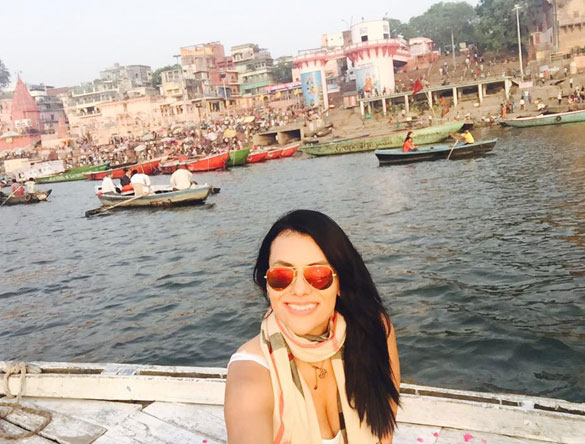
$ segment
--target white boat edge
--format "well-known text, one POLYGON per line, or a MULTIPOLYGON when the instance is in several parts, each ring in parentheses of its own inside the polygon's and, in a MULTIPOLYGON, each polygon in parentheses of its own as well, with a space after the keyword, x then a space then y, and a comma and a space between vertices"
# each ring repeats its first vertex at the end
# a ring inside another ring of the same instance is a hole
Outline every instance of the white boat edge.
MULTIPOLYGON (((555 399, 521 395, 479 392, 439 388, 409 384, 401 384, 401 406, 398 416, 398 423, 439 427, 487 433, 548 443, 582 444, 585 433, 585 403, 576 403, 555 399)), ((34 362, 27 364, 40 373, 27 373, 22 389, 19 374, 9 377, 8 386, 11 393, 18 393, 21 388, 24 401, 28 397, 73 400, 156 402, 198 404, 216 406, 223 406, 227 370, 223 368, 121 364, 60 363, 56 362, 34 362)), ((0 383, 0 395, 5 395, 5 387, 0 383)))

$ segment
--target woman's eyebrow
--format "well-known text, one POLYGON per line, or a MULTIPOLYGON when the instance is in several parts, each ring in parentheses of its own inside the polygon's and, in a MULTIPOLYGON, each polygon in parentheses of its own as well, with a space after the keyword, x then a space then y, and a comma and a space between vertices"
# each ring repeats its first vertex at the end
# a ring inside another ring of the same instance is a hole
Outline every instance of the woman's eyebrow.
MULTIPOLYGON (((294 267, 294 265, 288 262, 281 260, 279 260, 270 265, 273 266, 278 265, 290 267, 294 267)), ((326 259, 321 261, 313 262, 306 265, 306 266, 319 265, 329 265, 329 263, 326 259)))

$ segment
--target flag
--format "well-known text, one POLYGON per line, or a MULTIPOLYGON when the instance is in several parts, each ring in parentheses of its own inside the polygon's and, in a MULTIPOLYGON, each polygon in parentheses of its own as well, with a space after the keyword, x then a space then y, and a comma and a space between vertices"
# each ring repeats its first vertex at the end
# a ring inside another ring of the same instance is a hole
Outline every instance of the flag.
POLYGON ((417 93, 423 89, 423 85, 420 79, 417 79, 413 85, 412 92, 413 95, 417 94, 417 93))

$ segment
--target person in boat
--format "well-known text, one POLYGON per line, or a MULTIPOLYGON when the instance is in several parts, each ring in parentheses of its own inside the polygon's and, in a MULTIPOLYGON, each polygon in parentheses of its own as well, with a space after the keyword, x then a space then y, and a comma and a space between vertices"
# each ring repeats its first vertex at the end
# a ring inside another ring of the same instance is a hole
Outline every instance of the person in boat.
POLYGON ((105 194, 109 194, 118 193, 120 192, 120 189, 116 187, 114 183, 112 178, 113 176, 113 172, 109 171, 105 177, 103 178, 101 186, 101 192, 105 194))
POLYGON ((131 184, 131 172, 128 168, 124 168, 124 174, 120 179, 120 184, 121 188, 131 184))
POLYGON ((149 176, 143 173, 140 173, 136 170, 132 170, 131 179, 131 185, 133 186, 135 194, 138 195, 146 194, 150 193, 151 189, 151 182, 149 176))
POLYGON ((35 182, 34 178, 30 177, 24 184, 26 193, 30 194, 34 194, 35 192, 35 182))
POLYGON ((13 196, 20 197, 24 195, 25 188, 16 180, 13 177, 11 187, 11 192, 13 196))
POLYGON ((224 410, 229 444, 271 443, 320 444, 326 439, 332 443, 357 444, 391 443, 399 397, 400 371, 395 330, 364 262, 343 230, 329 217, 319 212, 308 210, 295 210, 283 216, 270 228, 261 245, 254 270, 254 281, 270 305, 261 325, 260 334, 241 346, 229 361, 224 410))
POLYGON ((470 131, 467 129, 463 132, 462 137, 462 141, 466 143, 464 144, 471 144, 475 143, 474 138, 470 131))
POLYGON ((174 190, 185 190, 191 188, 193 174, 188 170, 186 164, 181 164, 177 170, 172 174, 170 179, 170 183, 174 190))
POLYGON ((403 151, 404 153, 408 153, 410 151, 416 151, 418 150, 414 144, 413 139, 413 133, 412 131, 408 131, 407 135, 403 143, 403 151))

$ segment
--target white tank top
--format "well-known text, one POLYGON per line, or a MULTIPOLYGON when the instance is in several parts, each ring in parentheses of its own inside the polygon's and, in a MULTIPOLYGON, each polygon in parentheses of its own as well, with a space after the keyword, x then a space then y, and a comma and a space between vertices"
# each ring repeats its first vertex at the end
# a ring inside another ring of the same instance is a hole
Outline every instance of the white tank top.
MULTIPOLYGON (((255 354, 244 351, 240 351, 242 352, 237 352, 232 355, 228 363, 228 367, 232 362, 243 361, 252 361, 268 369, 270 368, 264 357, 259 356, 255 354)), ((322 439, 322 444, 343 444, 343 442, 340 429, 335 437, 328 439, 322 439)))

